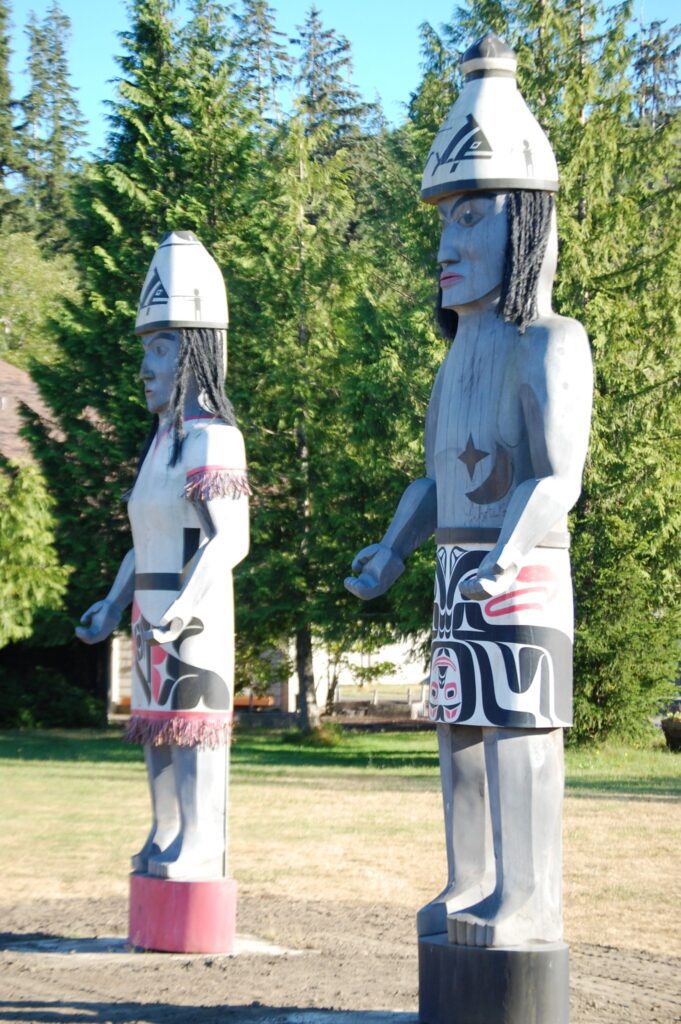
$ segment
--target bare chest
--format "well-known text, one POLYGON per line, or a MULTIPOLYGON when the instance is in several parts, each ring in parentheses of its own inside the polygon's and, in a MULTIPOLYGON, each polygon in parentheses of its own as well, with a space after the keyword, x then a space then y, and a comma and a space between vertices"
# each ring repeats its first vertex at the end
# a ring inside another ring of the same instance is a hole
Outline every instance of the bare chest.
POLYGON ((453 345, 445 363, 435 423, 433 452, 437 486, 440 525, 486 524, 493 525, 502 519, 514 488, 526 475, 529 456, 518 382, 515 349, 505 332, 499 331, 453 345))

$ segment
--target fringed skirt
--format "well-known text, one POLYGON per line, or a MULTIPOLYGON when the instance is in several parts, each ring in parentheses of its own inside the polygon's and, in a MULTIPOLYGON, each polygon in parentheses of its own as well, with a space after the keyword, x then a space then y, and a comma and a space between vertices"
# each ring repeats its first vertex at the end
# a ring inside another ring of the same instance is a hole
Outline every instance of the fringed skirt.
POLYGON ((429 704, 429 719, 439 723, 522 728, 549 728, 572 724, 572 652, 573 618, 569 553, 565 547, 536 547, 507 592, 481 602, 464 599, 459 590, 461 582, 472 577, 492 544, 437 543, 437 552, 429 704))

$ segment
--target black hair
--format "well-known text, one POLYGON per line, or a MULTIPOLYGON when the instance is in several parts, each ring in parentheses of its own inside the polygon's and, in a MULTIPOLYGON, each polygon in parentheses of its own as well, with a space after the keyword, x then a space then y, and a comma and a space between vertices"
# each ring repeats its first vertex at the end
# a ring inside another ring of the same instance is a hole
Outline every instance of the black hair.
MULTIPOLYGON (((554 201, 552 193, 535 190, 515 190, 508 193, 506 202, 508 233, 502 282, 497 315, 507 322, 516 324, 520 334, 524 333, 526 328, 537 317, 537 293, 540 273, 547 247, 554 201)), ((436 311, 436 319, 442 333, 449 341, 454 339, 458 325, 458 315, 454 310, 442 308, 442 290, 439 288, 436 311)))
MULTIPOLYGON (((230 425, 236 425, 234 410, 224 390, 223 343, 224 331, 204 328, 184 328, 180 331, 181 339, 175 383, 169 407, 171 427, 173 434, 173 444, 169 464, 175 466, 180 456, 185 435, 183 419, 186 394, 190 376, 194 377, 200 394, 209 411, 230 425)), ((159 418, 155 416, 140 453, 135 472, 136 481, 145 458, 158 432, 159 418)))
POLYGON ((199 393, 209 412, 220 418, 229 425, 236 425, 234 410, 224 391, 223 339, 225 333, 221 330, 202 328, 182 328, 181 340, 175 384, 169 407, 171 428, 173 432, 173 445, 169 464, 174 466, 179 459, 185 435, 184 428, 184 405, 188 386, 191 376, 195 380, 199 393))
POLYGON ((552 193, 534 190, 510 191, 507 198, 508 238, 504 271, 498 309, 498 313, 506 322, 515 323, 520 334, 524 334, 526 328, 537 316, 537 294, 540 272, 546 251, 554 202, 552 193))

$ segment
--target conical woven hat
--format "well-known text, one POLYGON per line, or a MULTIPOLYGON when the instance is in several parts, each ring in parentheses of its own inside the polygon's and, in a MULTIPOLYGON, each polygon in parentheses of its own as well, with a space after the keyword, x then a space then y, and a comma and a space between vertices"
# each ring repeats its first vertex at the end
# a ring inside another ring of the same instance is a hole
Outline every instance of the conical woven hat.
POLYGON ((554 155, 547 137, 526 104, 517 87, 515 74, 517 62, 513 51, 495 35, 488 33, 466 51, 461 62, 465 79, 463 89, 451 109, 430 150, 422 181, 421 196, 425 202, 433 203, 459 192, 518 189, 558 191, 558 171, 554 155))
POLYGON ((228 312, 226 291, 222 274, 217 264, 194 234, 188 231, 172 231, 163 238, 152 260, 142 289, 135 328, 138 334, 164 328, 198 327, 224 329, 228 324, 228 312))

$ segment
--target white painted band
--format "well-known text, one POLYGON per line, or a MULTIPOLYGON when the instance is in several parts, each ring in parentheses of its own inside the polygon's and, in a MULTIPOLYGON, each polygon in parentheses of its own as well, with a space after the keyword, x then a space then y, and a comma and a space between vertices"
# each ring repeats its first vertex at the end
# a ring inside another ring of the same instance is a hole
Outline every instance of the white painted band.
POLYGON ((482 70, 499 70, 515 72, 517 65, 517 60, 508 58, 481 57, 472 59, 462 64, 462 73, 465 75, 473 71, 482 70))

